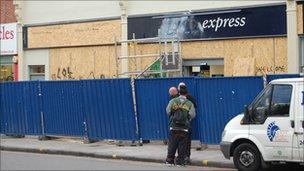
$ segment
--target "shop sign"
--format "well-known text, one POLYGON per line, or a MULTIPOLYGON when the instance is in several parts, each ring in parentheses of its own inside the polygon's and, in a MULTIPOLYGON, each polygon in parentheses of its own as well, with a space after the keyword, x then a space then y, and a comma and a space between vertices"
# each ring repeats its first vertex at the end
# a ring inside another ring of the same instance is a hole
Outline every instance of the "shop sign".
POLYGON ((17 54, 17 23, 9 23, 5 24, 0 24, 0 29, 1 51, 1 55, 13 55, 17 54))
POLYGON ((269 6, 245 8, 226 10, 222 10, 203 12, 191 12, 165 16, 138 17, 128 18, 128 35, 129 39, 132 38, 132 34, 135 32, 136 38, 146 38, 159 36, 164 38, 177 37, 181 39, 217 39, 239 37, 254 37, 277 36, 285 36, 287 32, 286 19, 286 5, 276 5, 274 6, 269 6))

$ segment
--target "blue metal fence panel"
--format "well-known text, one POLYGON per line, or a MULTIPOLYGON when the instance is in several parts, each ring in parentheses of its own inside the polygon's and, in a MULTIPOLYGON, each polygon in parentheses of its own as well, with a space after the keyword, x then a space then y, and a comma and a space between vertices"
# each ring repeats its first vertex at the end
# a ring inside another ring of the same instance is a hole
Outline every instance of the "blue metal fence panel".
POLYGON ((136 132, 136 122, 134 112, 134 106, 131 87, 130 79, 107 79, 105 80, 84 80, 83 83, 84 111, 85 109, 86 120, 88 131, 88 137, 95 139, 109 139, 130 140, 134 140, 138 139, 136 132))
POLYGON ((272 81, 272 80, 284 78, 296 78, 300 77, 300 74, 270 74, 272 75, 268 75, 266 76, 267 82, 268 83, 272 81))
POLYGON ((38 88, 39 82, 35 81, 36 82, 20 82, 0 83, 0 96, 1 104, 0 108, 1 120, 1 129, 2 133, 8 134, 35 135, 41 135, 41 126, 40 109, 38 104, 39 98, 39 90, 38 88))
POLYGON ((82 98, 82 92, 81 81, 48 81, 46 82, 41 82, 42 100, 42 106, 44 117, 44 131, 46 135, 72 136, 84 136, 84 116, 82 98))
POLYGON ((238 114, 243 112, 244 106, 250 104, 255 97, 263 88, 263 81, 262 77, 230 77, 228 78, 224 78, 196 79, 197 90, 198 100, 199 115, 201 115, 200 136, 200 141, 206 144, 218 144, 221 139, 221 134, 225 126, 229 120, 238 114))
MULTIPOLYGON (((180 82, 184 82, 187 86, 190 94, 196 98, 196 90, 194 82, 194 78, 189 77, 187 78, 168 78, 146 79, 139 79, 135 80, 136 97, 138 118, 139 119, 140 137, 145 140, 152 140, 167 139, 168 135, 168 118, 166 112, 166 107, 170 99, 168 92, 169 88, 173 86, 177 87, 180 82)), ((197 127, 198 127, 200 119, 195 118, 193 125, 193 139, 198 139, 199 135, 197 127)))

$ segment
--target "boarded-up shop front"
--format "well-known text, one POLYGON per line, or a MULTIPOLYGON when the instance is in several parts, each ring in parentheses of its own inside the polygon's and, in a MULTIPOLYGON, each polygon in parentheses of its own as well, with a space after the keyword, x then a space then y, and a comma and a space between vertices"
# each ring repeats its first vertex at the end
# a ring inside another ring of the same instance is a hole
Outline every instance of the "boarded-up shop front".
POLYGON ((163 15, 143 16, 130 17, 128 25, 129 38, 130 40, 135 32, 136 38, 146 38, 159 36, 167 38, 174 37, 178 37, 181 41, 181 53, 183 60, 183 72, 185 76, 202 76, 206 77, 217 76, 235 76, 262 75, 268 73, 283 73, 287 72, 286 17, 286 5, 276 5, 274 6, 252 7, 228 9, 221 9, 214 11, 194 11, 183 13, 163 15))

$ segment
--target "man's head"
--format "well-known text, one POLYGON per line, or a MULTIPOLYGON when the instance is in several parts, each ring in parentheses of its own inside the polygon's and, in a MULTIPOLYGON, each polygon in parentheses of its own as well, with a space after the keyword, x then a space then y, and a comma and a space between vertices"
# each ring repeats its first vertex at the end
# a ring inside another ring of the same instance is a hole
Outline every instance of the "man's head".
POLYGON ((175 88, 177 87, 171 87, 169 90, 169 94, 172 96, 176 96, 178 93, 177 89, 175 88))
POLYGON ((185 86, 187 85, 183 82, 180 82, 178 86, 178 91, 180 91, 180 87, 183 86, 187 87, 185 86))
POLYGON ((185 85, 181 85, 179 91, 180 95, 187 95, 188 93, 187 87, 185 85))

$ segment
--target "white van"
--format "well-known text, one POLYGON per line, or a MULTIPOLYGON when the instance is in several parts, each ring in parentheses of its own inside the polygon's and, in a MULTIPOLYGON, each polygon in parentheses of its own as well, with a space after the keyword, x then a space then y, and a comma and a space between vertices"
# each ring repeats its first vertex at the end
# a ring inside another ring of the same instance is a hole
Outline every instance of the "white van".
POLYGON ((278 162, 283 163, 287 162, 304 163, 304 136, 303 132, 304 128, 304 94, 303 86, 304 78, 293 78, 291 79, 280 79, 272 81, 255 99, 250 105, 245 107, 244 114, 239 115, 229 121, 222 134, 221 150, 227 160, 233 157, 234 163, 237 169, 251 171, 263 168, 274 162, 278 162))

